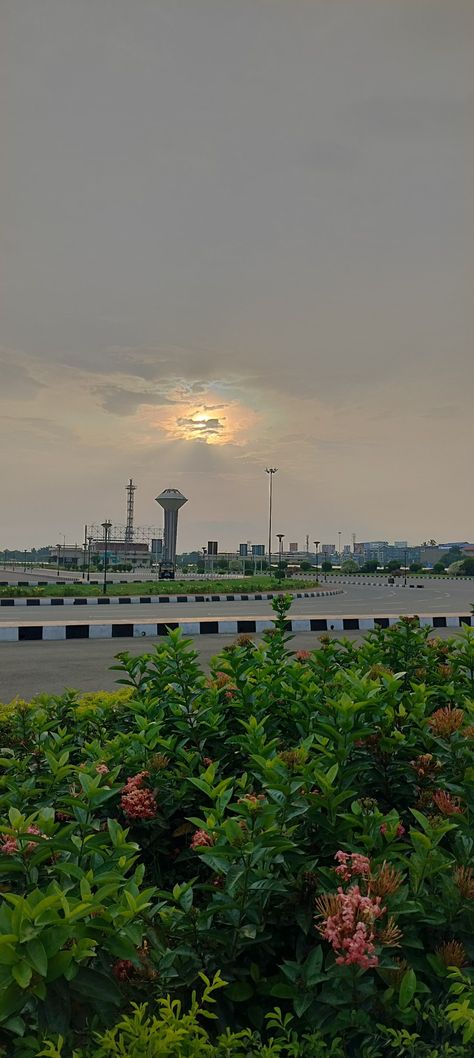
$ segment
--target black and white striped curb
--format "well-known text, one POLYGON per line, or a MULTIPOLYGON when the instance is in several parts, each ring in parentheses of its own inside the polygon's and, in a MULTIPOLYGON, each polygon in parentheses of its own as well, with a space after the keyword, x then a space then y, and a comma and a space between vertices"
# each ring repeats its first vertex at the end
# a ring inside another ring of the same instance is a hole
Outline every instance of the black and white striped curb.
MULTIPOLYGON (((0 607, 28 606, 27 607, 72 605, 76 606, 87 605, 132 604, 157 604, 201 602, 208 603, 243 601, 267 601, 276 598, 281 592, 248 594, 188 595, 112 596, 60 597, 26 597, 0 598, 0 607)), ((343 594, 343 589, 312 592, 288 592, 293 599, 328 597, 343 594)))
MULTIPOLYGON (((0 624, 0 642, 69 640, 76 639, 98 639, 160 637, 167 636, 168 630, 180 628, 185 636, 208 635, 233 635, 247 633, 261 633, 274 627, 274 621, 268 617, 246 619, 235 618, 220 620, 194 618, 166 622, 132 622, 120 621, 107 623, 97 622, 88 623, 72 622, 66 624, 53 622, 45 624, 0 624)), ((286 622, 286 630, 293 633, 340 631, 367 631, 377 628, 388 628, 400 622, 400 615, 377 616, 346 616, 293 618, 286 622)), ((419 615, 420 625, 425 627, 458 629, 464 625, 474 626, 474 615, 419 615)))

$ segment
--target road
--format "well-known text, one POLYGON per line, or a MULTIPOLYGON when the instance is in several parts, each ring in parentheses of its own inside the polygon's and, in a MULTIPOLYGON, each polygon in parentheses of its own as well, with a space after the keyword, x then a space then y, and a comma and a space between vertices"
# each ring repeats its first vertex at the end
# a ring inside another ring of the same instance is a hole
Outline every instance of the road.
MULTIPOLYGON (((294 599, 291 610, 292 615, 337 616, 419 614, 470 614, 474 596, 474 583, 454 581, 427 581, 423 588, 397 586, 377 585, 345 585, 342 594, 329 597, 294 599)), ((132 621, 161 621, 194 617, 204 618, 265 617, 272 613, 270 601, 260 601, 140 604, 136 602, 121 604, 98 604, 74 606, 70 599, 65 599, 62 606, 0 607, 0 622, 29 625, 34 623, 78 621, 82 622, 105 621, 127 620, 132 621)))
MULTIPOLYGON (((163 640, 150 639, 146 642, 133 640, 97 640, 57 642, 24 642, 0 645, 0 701, 7 702, 17 696, 28 699, 42 692, 61 694, 66 687, 84 691, 99 690, 113 690, 120 675, 110 670, 116 656, 122 650, 134 654, 152 652, 156 643, 163 644, 163 640)), ((220 652, 226 644, 233 642, 236 637, 221 635, 193 637, 193 646, 198 652, 202 664, 206 669, 211 657, 220 652)), ((294 636, 290 649, 315 649, 319 644, 319 637, 313 633, 302 633, 294 636)), ((363 637, 357 632, 345 632, 332 635, 360 641, 363 637)), ((452 634, 451 629, 436 629, 433 634, 446 638, 452 634)), ((262 636, 251 636, 256 643, 262 636)))

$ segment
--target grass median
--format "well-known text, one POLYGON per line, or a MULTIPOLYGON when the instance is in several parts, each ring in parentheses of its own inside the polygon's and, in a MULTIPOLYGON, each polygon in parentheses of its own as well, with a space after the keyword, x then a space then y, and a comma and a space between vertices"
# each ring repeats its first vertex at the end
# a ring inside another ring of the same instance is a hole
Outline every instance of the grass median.
MULTIPOLYGON (((118 583, 108 582, 107 591, 108 596, 191 595, 202 595, 253 594, 283 591, 317 590, 320 586, 315 578, 299 579, 285 579, 280 582, 277 578, 263 576, 220 580, 193 581, 185 580, 165 581, 149 580, 141 582, 118 583)), ((102 580, 97 584, 52 584, 31 587, 11 585, 0 588, 0 598, 75 597, 100 596, 104 594, 102 580)))

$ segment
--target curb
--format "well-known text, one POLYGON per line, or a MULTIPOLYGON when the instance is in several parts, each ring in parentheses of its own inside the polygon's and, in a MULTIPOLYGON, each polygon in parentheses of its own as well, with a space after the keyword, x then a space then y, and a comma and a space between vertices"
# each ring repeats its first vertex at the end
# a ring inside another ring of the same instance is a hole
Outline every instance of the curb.
MULTIPOLYGON (((282 592, 278 591, 273 593, 251 594, 187 595, 125 596, 48 597, 38 597, 0 598, 0 607, 33 606, 95 605, 126 604, 157 604, 199 602, 269 601, 279 596, 282 592)), ((293 598, 315 598, 332 596, 344 593, 342 589, 313 592, 287 592, 293 598)))
MULTIPOLYGON (((237 618, 222 620, 192 618, 167 622, 132 622, 121 621, 108 623, 96 622, 86 624, 75 622, 65 624, 55 623, 29 625, 23 624, 5 624, 0 627, 0 642, 69 640, 76 639, 98 639, 160 637, 166 636, 169 629, 181 629, 185 636, 214 635, 258 634, 274 627, 274 620, 267 617, 248 619, 237 618)), ((293 632, 366 631, 376 628, 386 628, 397 624, 403 615, 344 617, 340 616, 296 618, 286 621, 286 631, 293 632)), ((425 627, 458 629, 464 625, 474 627, 474 615, 419 615, 420 625, 425 627)))

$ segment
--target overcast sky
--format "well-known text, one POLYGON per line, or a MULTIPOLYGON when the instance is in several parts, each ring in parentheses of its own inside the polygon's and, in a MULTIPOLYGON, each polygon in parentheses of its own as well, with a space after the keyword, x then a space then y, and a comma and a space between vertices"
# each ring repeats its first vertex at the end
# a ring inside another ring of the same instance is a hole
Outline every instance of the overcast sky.
POLYGON ((130 475, 137 481, 136 520, 143 525, 161 524, 154 498, 164 487, 178 487, 190 500, 182 512, 179 548, 198 547, 215 537, 222 548, 267 538, 267 466, 276 466, 274 528, 291 541, 357 539, 473 539, 473 202, 474 2, 464 0, 1 0, 2 280, 0 405, 2 446, 0 548, 81 540, 84 522, 125 519, 125 486, 130 475))

